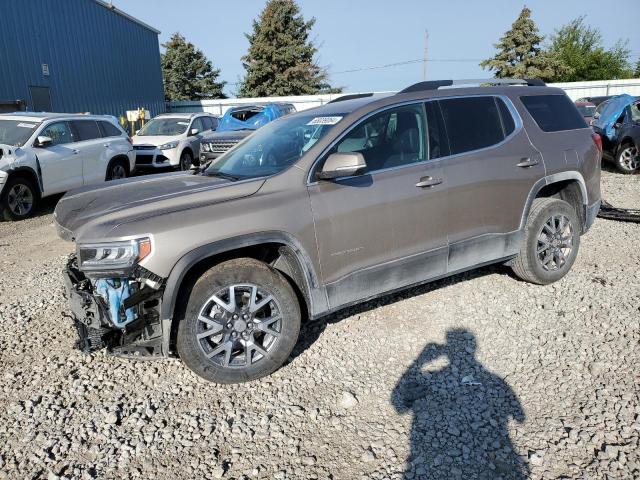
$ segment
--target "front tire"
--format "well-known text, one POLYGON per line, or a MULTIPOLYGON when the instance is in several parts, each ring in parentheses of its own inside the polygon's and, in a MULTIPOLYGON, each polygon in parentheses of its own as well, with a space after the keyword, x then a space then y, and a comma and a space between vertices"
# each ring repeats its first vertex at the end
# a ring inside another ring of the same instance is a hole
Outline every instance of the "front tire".
POLYGON ((0 198, 0 209, 5 220, 21 220, 31 217, 36 210, 39 198, 38 192, 33 182, 29 178, 18 176, 9 178, 3 189, 0 198))
POLYGON ((625 144, 620 147, 615 158, 615 164, 618 171, 624 174, 630 174, 634 173, 640 169, 640 157, 638 154, 638 150, 634 144, 625 144))
POLYGON ((301 320, 300 307, 295 293, 288 281, 278 272, 262 262, 248 258, 240 258, 220 263, 203 274, 195 283, 188 301, 185 315, 178 325, 177 346, 178 354, 187 366, 198 375, 207 380, 218 383, 238 383, 254 380, 270 374, 280 367, 288 358, 298 339, 301 320))
POLYGON ((191 154, 187 151, 183 151, 180 156, 179 169, 182 171, 186 171, 190 169, 192 164, 193 164, 193 160, 191 154))
POLYGON ((580 242, 581 223, 575 209, 567 202, 553 198, 537 198, 533 202, 526 225, 520 251, 512 264, 512 268, 515 274, 522 279, 532 283, 544 285, 552 283, 562 278, 568 273, 576 259, 580 242))

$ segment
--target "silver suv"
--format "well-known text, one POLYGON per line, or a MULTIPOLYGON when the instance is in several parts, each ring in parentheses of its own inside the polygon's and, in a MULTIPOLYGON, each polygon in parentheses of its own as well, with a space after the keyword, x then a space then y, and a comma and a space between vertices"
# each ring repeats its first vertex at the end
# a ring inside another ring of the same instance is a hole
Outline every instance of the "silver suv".
POLYGON ((271 373, 285 362, 297 341, 301 322, 397 290, 491 263, 507 263, 522 279, 544 285, 566 276, 576 258, 582 234, 592 225, 600 204, 600 143, 563 90, 545 87, 540 81, 487 81, 494 86, 455 88, 452 81, 421 83, 389 96, 356 95, 278 119, 253 134, 202 171, 123 181, 70 194, 61 200, 54 214, 61 237, 77 242, 77 254, 71 257, 64 275, 82 349, 89 351, 106 348, 115 355, 154 357, 179 356, 195 373, 211 381, 228 383, 252 380, 271 373))
POLYGON ((79 187, 127 177, 133 170, 135 157, 129 137, 119 125, 114 117, 108 116, 55 113, 32 113, 20 112, 0 115, 0 215, 10 220, 21 220, 33 214, 41 198, 60 193, 79 187))

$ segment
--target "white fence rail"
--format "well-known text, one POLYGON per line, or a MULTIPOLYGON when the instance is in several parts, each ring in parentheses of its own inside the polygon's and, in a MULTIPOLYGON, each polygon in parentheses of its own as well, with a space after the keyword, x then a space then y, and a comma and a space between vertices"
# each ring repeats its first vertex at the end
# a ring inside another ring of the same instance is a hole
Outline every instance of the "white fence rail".
MULTIPOLYGON (((323 105, 334 99, 347 94, 332 94, 297 96, 222 99, 193 101, 179 101, 167 103, 167 112, 174 113, 207 112, 222 116, 228 108, 249 104, 262 104, 272 102, 279 102, 292 103, 299 111, 323 105)), ((573 101, 583 97, 594 96, 613 95, 625 93, 636 96, 640 96, 640 79, 627 79, 623 80, 616 80, 581 82, 559 83, 548 84, 550 86, 562 88, 573 101)), ((375 92, 379 93, 391 93, 389 92, 375 92)))

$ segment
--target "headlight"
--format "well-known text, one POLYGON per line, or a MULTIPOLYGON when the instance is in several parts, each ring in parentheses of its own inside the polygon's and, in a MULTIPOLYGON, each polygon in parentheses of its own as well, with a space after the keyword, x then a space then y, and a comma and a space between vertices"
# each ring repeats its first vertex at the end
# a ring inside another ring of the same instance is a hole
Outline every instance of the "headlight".
POLYGON ((124 269, 128 268, 141 261, 149 255, 152 249, 150 238, 142 238, 128 241, 78 245, 79 266, 81 270, 101 270, 124 269))
POLYGON ((202 143, 202 147, 203 151, 208 152, 212 151, 211 150, 211 147, 209 143, 202 143))
POLYGON ((162 150, 164 150, 173 149, 177 147, 179 142, 177 141, 172 141, 159 146, 158 148, 162 150))

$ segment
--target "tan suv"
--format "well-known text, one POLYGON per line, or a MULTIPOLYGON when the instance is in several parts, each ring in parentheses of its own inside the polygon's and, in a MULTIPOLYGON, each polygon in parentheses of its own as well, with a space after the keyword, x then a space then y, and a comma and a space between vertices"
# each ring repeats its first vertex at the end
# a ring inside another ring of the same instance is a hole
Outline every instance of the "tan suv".
POLYGON ((228 383, 252 380, 271 373, 285 362, 297 341, 302 319, 315 319, 330 312, 397 290, 491 263, 508 263, 522 279, 544 285, 564 277, 576 259, 581 236, 593 222, 600 205, 600 144, 564 91, 543 86, 542 81, 487 81, 484 86, 455 88, 451 81, 421 83, 389 96, 360 95, 344 97, 324 106, 284 117, 264 126, 202 171, 119 181, 66 194, 54 212, 61 237, 77 242, 77 254, 71 258, 64 275, 83 350, 106 348, 115 355, 156 357, 179 356, 195 373, 211 381, 228 383))

